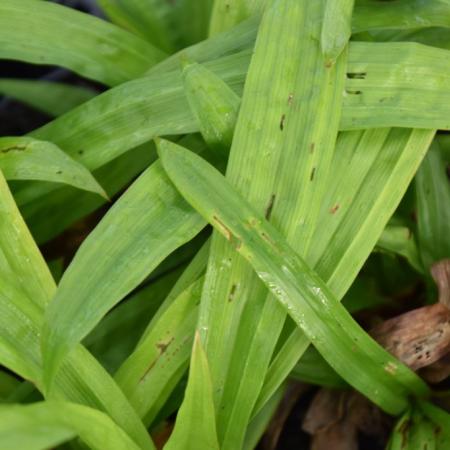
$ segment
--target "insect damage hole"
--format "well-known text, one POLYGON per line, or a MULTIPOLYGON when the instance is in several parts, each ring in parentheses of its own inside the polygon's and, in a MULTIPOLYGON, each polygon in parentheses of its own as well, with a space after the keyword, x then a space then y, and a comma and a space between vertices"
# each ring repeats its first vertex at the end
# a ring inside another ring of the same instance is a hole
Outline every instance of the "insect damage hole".
POLYGON ((265 216, 266 220, 270 220, 274 204, 276 196, 274 195, 276 194, 272 194, 269 200, 269 202, 265 210, 265 216))
POLYGON ((284 129, 286 116, 284 113, 281 117, 279 126, 281 131, 285 130, 284 129))
POLYGON ((367 73, 365 72, 350 72, 346 74, 346 75, 348 79, 365 79, 367 75, 367 73))

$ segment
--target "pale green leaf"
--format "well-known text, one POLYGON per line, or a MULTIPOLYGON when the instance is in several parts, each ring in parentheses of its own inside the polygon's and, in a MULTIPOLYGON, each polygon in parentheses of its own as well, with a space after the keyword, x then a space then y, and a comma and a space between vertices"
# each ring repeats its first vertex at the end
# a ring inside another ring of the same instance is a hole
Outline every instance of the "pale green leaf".
POLYGON ((347 44, 350 38, 352 30, 352 15, 355 0, 325 0, 326 4, 323 21, 321 36, 321 47, 327 64, 332 64, 342 52, 347 44))

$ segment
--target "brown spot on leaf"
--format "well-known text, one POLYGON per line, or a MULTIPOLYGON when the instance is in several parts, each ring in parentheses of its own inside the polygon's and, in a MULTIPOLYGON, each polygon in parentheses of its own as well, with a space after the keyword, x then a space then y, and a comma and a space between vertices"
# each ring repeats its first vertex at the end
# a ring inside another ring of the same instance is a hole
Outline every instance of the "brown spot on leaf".
POLYGON ((341 205, 337 204, 335 205, 330 209, 330 213, 333 214, 334 214, 339 210, 340 206, 341 205))
POLYGON ((226 239, 231 242, 233 237, 233 235, 230 229, 221 221, 217 215, 213 215, 212 219, 218 226, 221 230, 226 239))

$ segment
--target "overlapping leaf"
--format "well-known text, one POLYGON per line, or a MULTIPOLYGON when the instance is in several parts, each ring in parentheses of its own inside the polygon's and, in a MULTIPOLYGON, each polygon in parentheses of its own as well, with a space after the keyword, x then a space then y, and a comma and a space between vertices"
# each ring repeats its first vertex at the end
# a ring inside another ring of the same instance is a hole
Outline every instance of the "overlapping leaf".
POLYGON ((427 393, 427 388, 423 381, 379 346, 367 335, 336 300, 323 282, 288 245, 281 235, 232 189, 230 185, 219 173, 200 158, 167 141, 161 141, 159 151, 165 168, 171 178, 186 198, 231 244, 236 250, 250 262, 260 278, 283 306, 294 321, 305 333, 319 351, 338 373, 380 406, 391 413, 399 413, 405 408, 412 393, 420 397, 427 393), (215 186, 215 191, 211 195, 211 186, 215 186), (359 376, 354 376, 356 370, 359 376))
POLYGON ((39 180, 67 184, 83 190, 90 191, 106 197, 105 192, 92 175, 84 166, 69 157, 55 145, 49 142, 41 141, 25 137, 2 137, 0 140, 0 169, 3 173, 6 179, 13 180, 39 180))
POLYGON ((63 402, 41 402, 29 406, 17 405, 0 406, 0 447, 4 450, 44 450, 57 445, 78 436, 93 450, 103 450, 107 448, 113 450, 139 450, 139 446, 105 414, 89 407, 63 402))

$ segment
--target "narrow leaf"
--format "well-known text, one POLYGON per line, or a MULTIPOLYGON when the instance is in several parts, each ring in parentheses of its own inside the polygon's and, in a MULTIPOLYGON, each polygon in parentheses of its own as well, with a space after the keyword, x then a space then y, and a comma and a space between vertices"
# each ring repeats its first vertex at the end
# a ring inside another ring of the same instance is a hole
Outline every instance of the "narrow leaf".
POLYGON ((110 19, 118 25, 131 31, 152 43, 152 44, 166 52, 172 53, 174 45, 172 31, 169 27, 170 25, 170 13, 174 6, 165 0, 128 0, 125 2, 118 0, 99 0, 100 5, 110 19))
POLYGON ((189 375, 189 379, 184 400, 178 414, 174 430, 167 444, 165 445, 164 450, 195 450, 200 449, 211 450, 219 450, 215 422, 215 415, 211 381, 207 358, 205 353, 202 347, 199 334, 197 332, 194 342, 189 375), (204 432, 197 432, 204 429, 204 432), (201 427, 197 426, 201 423, 201 427))
POLYGON ((220 78, 212 72, 201 65, 194 63, 189 63, 184 67, 183 74, 184 85, 188 102, 197 120, 201 132, 205 140, 210 147, 224 154, 228 154, 231 143, 239 109, 240 99, 230 87, 220 78))
POLYGON ((427 269, 434 263, 442 259, 450 257, 450 242, 449 238, 450 234, 450 184, 446 170, 447 170, 446 163, 443 158, 440 145, 434 141, 417 174, 415 181, 417 207, 418 233, 418 239, 421 256, 423 263, 427 269))
POLYGON ((80 189, 96 193, 106 198, 107 196, 103 189, 88 170, 82 165, 72 159, 56 146, 50 142, 36 140, 32 138, 22 137, 2 137, 0 140, 0 167, 6 179, 15 180, 39 180, 67 184, 80 189))
POLYGON ((326 0, 326 5, 321 36, 321 47, 328 64, 333 64, 347 44, 350 38, 352 29, 352 15, 354 4, 354 0, 326 0))
POLYGON ((40 402, 28 406, 16 405, 0 406, 0 447, 4 450, 44 450, 62 443, 78 435, 92 450, 102 450, 106 448, 113 450, 136 450, 140 448, 126 435, 127 434, 105 414, 85 406, 62 402, 40 402))

